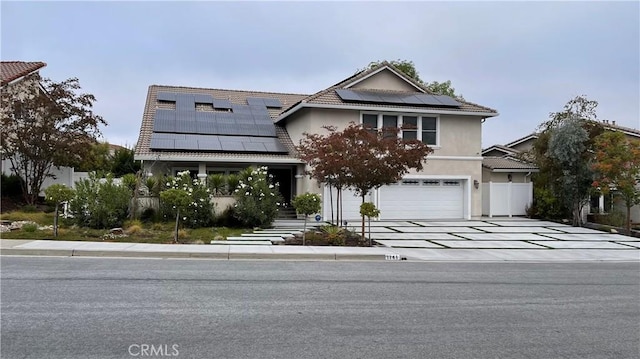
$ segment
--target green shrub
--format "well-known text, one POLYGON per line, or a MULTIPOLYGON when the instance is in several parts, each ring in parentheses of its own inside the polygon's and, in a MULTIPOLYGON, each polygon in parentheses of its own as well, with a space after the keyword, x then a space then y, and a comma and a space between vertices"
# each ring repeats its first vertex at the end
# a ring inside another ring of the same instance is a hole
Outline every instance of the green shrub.
POLYGON ((277 215, 278 207, 282 201, 282 197, 279 192, 277 183, 271 183, 270 179, 267 174, 267 167, 262 167, 257 169, 249 168, 241 172, 239 185, 234 192, 234 196, 236 200, 234 215, 245 227, 269 227, 277 215))
POLYGON ((623 212, 619 211, 614 211, 610 213, 595 214, 594 219, 596 223, 616 227, 624 227, 626 224, 626 216, 623 212))
POLYGON ((22 226, 22 230, 25 232, 32 233, 37 231, 38 229, 38 225, 34 223, 26 223, 22 226))
POLYGON ((22 213, 23 212, 28 213, 34 213, 39 212, 37 207, 34 205, 26 205, 21 208, 22 213))
POLYGON ((96 173, 91 173, 89 178, 76 182, 76 196, 70 202, 70 208, 75 223, 79 226, 94 228, 98 229, 107 228, 120 227, 127 217, 131 198, 130 190, 126 186, 115 184, 111 175, 103 179, 97 178, 96 173))
POLYGON ((161 194, 161 199, 160 203, 162 215, 166 220, 173 220, 176 216, 176 210, 175 205, 166 201, 167 197, 165 195, 165 200, 162 200, 162 193, 172 189, 184 191, 188 194, 190 201, 185 208, 180 210, 180 216, 183 224, 190 228, 196 228, 209 226, 212 222, 214 211, 209 188, 196 179, 191 179, 189 171, 179 172, 177 177, 170 177, 166 179, 165 185, 165 189, 161 194))
POLYGON ((226 193, 225 187, 226 183, 225 184, 226 180, 223 174, 213 174, 208 176, 207 181, 207 186, 208 184, 210 190, 213 195, 221 195, 225 193, 226 193))

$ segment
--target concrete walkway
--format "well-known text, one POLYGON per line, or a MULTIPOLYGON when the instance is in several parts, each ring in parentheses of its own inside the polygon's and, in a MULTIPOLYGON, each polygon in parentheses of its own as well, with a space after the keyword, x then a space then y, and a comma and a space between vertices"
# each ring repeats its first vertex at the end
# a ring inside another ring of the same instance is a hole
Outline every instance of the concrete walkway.
POLYGON ((236 259, 311 260, 398 260, 402 259, 422 261, 516 261, 539 262, 568 261, 629 261, 640 262, 640 239, 554 223, 519 218, 515 219, 485 219, 473 221, 389 221, 372 222, 371 236, 381 247, 349 247, 217 244, 212 245, 162 244, 38 240, 18 240, 0 239, 0 255, 6 255, 123 257, 175 258, 203 258, 229 260, 236 259))

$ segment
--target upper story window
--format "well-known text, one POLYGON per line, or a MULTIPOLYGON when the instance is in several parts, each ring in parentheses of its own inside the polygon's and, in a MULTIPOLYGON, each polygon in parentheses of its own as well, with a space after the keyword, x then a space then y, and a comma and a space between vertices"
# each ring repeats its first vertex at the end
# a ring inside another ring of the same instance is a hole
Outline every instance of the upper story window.
POLYGON ((437 146, 438 142, 439 118, 435 115, 408 115, 362 113, 362 123, 365 128, 374 133, 378 133, 382 130, 382 135, 386 138, 397 136, 405 140, 419 140, 431 146, 437 146), (387 129, 391 128, 400 130, 385 131, 385 127, 387 129))

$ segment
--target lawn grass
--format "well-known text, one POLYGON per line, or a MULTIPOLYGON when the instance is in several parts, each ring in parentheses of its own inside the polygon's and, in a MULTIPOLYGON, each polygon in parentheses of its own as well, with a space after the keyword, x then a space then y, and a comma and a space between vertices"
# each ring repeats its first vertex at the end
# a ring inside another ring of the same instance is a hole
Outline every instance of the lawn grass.
MULTIPOLYGON (((58 238, 54 238, 52 229, 46 229, 29 232, 22 230, 0 233, 0 239, 50 239, 74 241, 94 241, 117 242, 146 243, 173 243, 174 222, 143 223, 138 220, 126 221, 123 225, 124 235, 109 235, 110 229, 100 229, 80 228, 72 225, 61 219, 58 238)), ((250 233, 253 229, 241 228, 211 227, 192 229, 187 228, 181 229, 179 233, 179 242, 193 244, 209 244, 211 240, 218 236, 225 238, 232 236, 238 236, 243 233, 250 233)), ((11 212, 0 215, 0 219, 12 221, 31 221, 43 226, 49 226, 53 224, 53 213, 41 213, 11 212)))

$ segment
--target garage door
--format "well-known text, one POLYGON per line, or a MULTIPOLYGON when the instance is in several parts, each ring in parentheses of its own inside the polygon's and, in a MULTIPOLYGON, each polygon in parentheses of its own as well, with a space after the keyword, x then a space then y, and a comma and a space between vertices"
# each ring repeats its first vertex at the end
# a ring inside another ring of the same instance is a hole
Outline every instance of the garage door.
POLYGON ((379 194, 379 205, 382 219, 457 219, 464 218, 464 192, 463 180, 406 179, 397 184, 381 187, 379 194))

